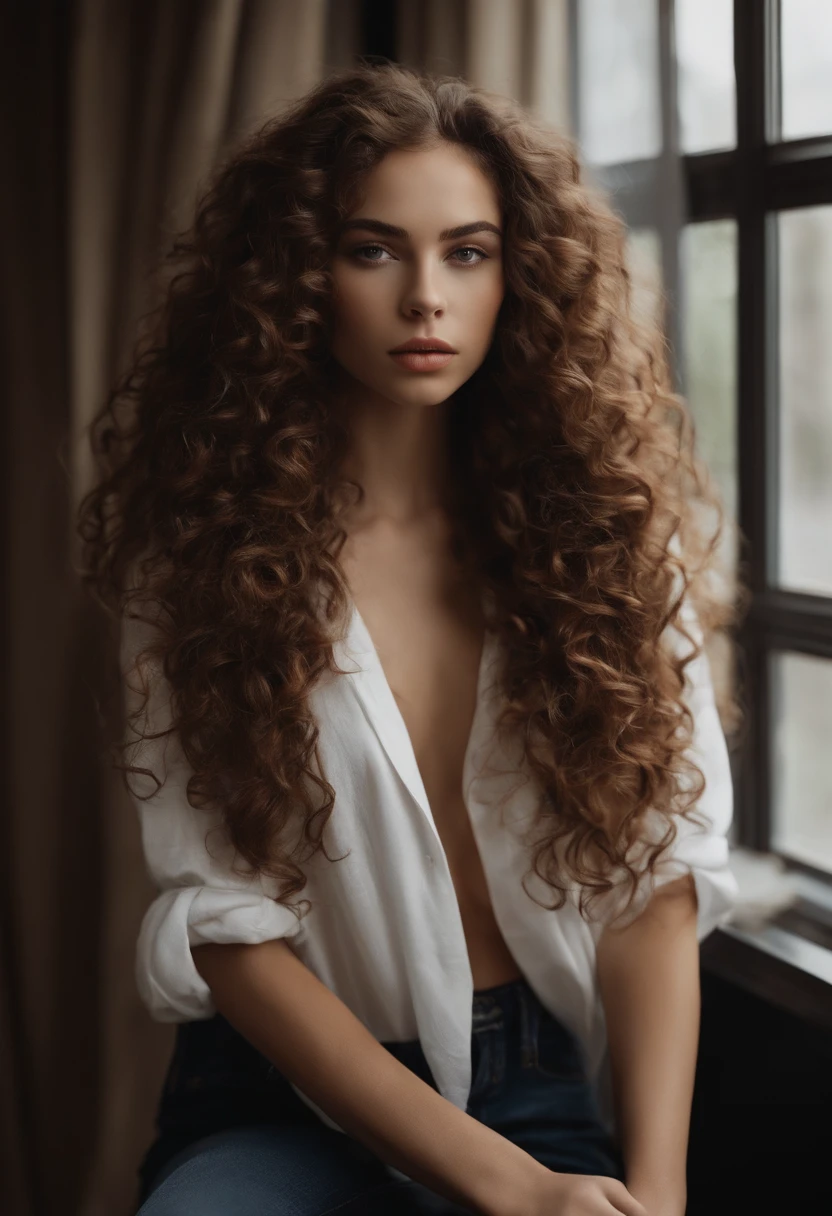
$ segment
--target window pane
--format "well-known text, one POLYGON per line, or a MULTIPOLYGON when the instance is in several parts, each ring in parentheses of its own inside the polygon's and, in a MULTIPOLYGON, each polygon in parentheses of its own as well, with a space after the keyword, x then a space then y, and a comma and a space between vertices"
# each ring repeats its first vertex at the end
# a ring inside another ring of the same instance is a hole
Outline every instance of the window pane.
POLYGON ((829 762, 829 748, 832 737, 832 661, 790 652, 772 654, 773 724, 773 791, 772 846, 774 850, 819 868, 832 871, 832 766, 829 762))
POLYGON ((627 242, 627 257, 628 269, 631 276, 632 308, 634 317, 643 323, 663 324, 662 270, 661 261, 661 244, 658 232, 654 229, 638 228, 629 230, 627 242))
POLYGON ((736 392, 737 308, 737 232, 734 220, 720 220, 687 226, 681 234, 681 328, 683 347, 682 362, 686 397, 696 426, 698 450, 716 480, 722 496, 726 514, 721 551, 727 571, 736 574, 737 454, 736 392))
POLYGON ((832 206, 784 212, 779 217, 780 334, 779 482, 779 580, 782 585, 819 594, 832 593, 832 347, 832 206))
POLYGON ((577 14, 580 139, 585 159, 592 164, 612 164, 657 156, 661 149, 661 126, 659 97, 658 0, 579 0, 577 14))
POLYGON ((676 0, 675 15, 681 145, 683 152, 692 153, 733 147, 736 143, 735 98, 735 81, 733 55, 733 0, 676 0))
POLYGON ((782 107, 782 137, 788 139, 805 137, 832 132, 832 87, 829 80, 832 75, 832 4, 827 0, 781 0, 782 107))

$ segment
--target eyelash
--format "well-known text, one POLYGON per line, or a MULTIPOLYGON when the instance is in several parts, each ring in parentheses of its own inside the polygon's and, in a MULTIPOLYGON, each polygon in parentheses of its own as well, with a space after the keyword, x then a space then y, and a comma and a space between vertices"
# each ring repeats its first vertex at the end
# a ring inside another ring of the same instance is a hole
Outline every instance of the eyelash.
MULTIPOLYGON (((480 265, 482 261, 488 259, 490 255, 478 247, 470 246, 463 246, 453 251, 454 254, 464 251, 472 251, 480 254, 480 259, 475 262, 459 262, 457 265, 467 268, 480 265)), ((386 252, 390 252, 378 243, 369 243, 356 247, 352 251, 353 257, 368 249, 380 249, 386 252)), ((358 259, 363 265, 379 265, 384 263, 379 261, 358 259)))

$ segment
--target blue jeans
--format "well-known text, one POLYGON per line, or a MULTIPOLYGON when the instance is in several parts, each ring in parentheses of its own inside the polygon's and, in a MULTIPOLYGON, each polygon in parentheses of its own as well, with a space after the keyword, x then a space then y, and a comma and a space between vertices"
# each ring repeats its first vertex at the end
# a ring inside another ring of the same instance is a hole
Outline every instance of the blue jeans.
MULTIPOLYGON (((352 1216, 457 1216, 473 1210, 449 1201, 418 1182, 391 1177, 376 1154, 351 1137, 326 1126, 295 1094, 285 1077, 219 1014, 210 1020, 181 1024, 157 1115, 158 1136, 140 1165, 140 1216, 352 1216)), ((570 1031, 546 1011, 524 978, 473 993, 472 1084, 466 1112, 513 1142, 554 1171, 624 1177, 623 1162, 617 1145, 602 1123, 592 1087, 585 1074, 582 1049, 570 1031)), ((419 1041, 383 1043, 388 1050, 432 1087, 437 1088, 419 1041)))

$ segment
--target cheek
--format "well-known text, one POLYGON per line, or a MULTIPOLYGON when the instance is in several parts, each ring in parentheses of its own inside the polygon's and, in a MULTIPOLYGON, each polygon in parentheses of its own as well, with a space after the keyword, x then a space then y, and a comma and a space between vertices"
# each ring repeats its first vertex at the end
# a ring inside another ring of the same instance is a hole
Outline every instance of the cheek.
POLYGON ((502 283, 495 283, 492 289, 480 292, 474 302, 469 314, 472 323, 478 333, 485 337, 493 327, 497 318, 504 294, 502 283))
POLYGON ((342 331, 360 330, 365 333, 368 324, 372 323, 373 318, 378 309, 378 291, 373 291, 372 286, 364 282, 347 281, 339 284, 333 307, 336 326, 342 331))

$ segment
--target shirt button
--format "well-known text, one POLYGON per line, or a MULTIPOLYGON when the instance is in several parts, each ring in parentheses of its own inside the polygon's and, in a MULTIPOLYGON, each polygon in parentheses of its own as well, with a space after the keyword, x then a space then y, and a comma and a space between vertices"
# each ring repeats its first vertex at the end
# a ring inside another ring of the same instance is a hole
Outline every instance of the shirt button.
POLYGON ((434 860, 431 854, 426 854, 426 859, 429 864, 432 865, 434 864, 434 860))

